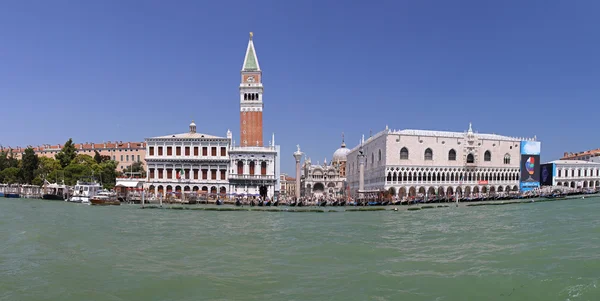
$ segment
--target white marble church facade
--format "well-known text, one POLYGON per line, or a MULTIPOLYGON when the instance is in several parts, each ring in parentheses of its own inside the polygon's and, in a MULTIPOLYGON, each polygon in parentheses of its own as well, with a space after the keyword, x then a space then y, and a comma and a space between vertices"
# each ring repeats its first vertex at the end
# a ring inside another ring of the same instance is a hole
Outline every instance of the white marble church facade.
POLYGON ((470 125, 467 132, 455 132, 416 130, 402 130, 394 131, 387 128, 366 140, 362 140, 358 146, 352 149, 348 155, 347 169, 348 179, 352 194, 356 195, 359 185, 359 166, 358 155, 362 145, 365 157, 364 190, 388 190, 393 187, 398 197, 422 195, 453 195, 457 193, 463 196, 479 193, 491 193, 518 190, 520 173, 520 141, 534 139, 510 137, 493 134, 484 134, 474 133, 470 125))

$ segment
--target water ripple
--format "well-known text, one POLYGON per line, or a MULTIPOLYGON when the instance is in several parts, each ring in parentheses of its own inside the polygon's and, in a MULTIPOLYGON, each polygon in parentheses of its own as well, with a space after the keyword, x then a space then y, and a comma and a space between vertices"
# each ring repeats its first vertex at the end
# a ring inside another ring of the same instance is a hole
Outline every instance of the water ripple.
POLYGON ((3 200, 0 204, 0 291, 0 300, 327 300, 532 300, 600 300, 598 281, 600 277, 600 221, 596 218, 600 208, 600 198, 590 198, 583 200, 510 206, 441 208, 414 212, 341 212, 333 214, 314 213, 298 214, 270 212, 235 212, 138 210, 137 206, 105 207, 77 206, 63 202, 46 202, 35 200, 3 200))

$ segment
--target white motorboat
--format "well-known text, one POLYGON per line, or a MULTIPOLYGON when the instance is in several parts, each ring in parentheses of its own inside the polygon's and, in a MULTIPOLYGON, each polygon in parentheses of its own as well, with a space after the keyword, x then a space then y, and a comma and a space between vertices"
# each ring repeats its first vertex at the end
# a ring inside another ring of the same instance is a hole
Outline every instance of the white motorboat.
POLYGON ((74 188, 73 194, 67 201, 71 202, 76 203, 90 204, 90 199, 100 192, 102 188, 100 184, 94 181, 92 182, 88 182, 78 181, 74 188))

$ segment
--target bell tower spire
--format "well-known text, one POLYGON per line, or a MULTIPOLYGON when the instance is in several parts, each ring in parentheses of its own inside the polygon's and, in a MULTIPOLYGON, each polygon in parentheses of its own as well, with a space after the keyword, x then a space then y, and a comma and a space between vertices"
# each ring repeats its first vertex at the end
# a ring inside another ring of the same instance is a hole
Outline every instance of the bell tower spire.
POLYGON ((256 53, 253 40, 253 33, 250 32, 247 48, 241 72, 241 82, 239 87, 240 93, 240 146, 263 146, 263 124, 262 120, 263 114, 263 95, 262 74, 256 53))

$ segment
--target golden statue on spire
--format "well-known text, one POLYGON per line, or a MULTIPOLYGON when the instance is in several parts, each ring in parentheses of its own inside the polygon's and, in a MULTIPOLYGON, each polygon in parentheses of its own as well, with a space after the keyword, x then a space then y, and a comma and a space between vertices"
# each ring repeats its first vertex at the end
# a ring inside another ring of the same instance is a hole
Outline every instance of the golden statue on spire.
POLYGON ((253 32, 250 32, 249 35, 250 39, 254 38, 253 37, 253 32))

